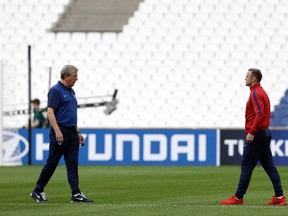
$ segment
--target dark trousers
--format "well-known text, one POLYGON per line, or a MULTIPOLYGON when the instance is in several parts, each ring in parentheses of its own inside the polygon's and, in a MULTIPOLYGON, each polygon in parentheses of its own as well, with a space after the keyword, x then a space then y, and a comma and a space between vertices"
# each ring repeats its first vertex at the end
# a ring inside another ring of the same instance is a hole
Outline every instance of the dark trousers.
POLYGON ((64 138, 64 141, 60 146, 56 141, 55 133, 53 129, 50 129, 50 133, 49 136, 50 140, 49 153, 46 163, 43 168, 41 172, 38 180, 36 184, 35 191, 43 192, 45 187, 49 181, 53 174, 63 154, 66 166, 68 181, 73 195, 74 194, 80 193, 79 185, 78 168, 79 141, 78 135, 75 127, 60 127, 62 133, 64 138))
POLYGON ((264 129, 255 133, 254 139, 252 143, 245 143, 241 167, 241 171, 239 183, 235 196, 240 199, 242 199, 248 188, 253 171, 259 160, 265 171, 269 177, 273 185, 275 196, 282 196, 283 192, 280 177, 276 167, 273 161, 272 155, 270 147, 271 138, 271 134, 269 129, 264 129))

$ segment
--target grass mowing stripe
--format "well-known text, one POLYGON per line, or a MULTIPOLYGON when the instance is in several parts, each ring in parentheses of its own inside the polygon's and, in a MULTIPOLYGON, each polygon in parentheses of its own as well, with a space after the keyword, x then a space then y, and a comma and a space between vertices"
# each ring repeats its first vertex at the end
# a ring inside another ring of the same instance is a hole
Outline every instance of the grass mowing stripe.
MULTIPOLYGON (((238 181, 240 168, 235 166, 225 167, 191 167, 127 166, 79 166, 80 188, 88 198, 92 198, 96 202, 87 204, 81 203, 70 203, 71 194, 67 181, 65 166, 59 166, 46 188, 48 203, 37 203, 28 196, 34 186, 42 166, 22 166, 20 167, 0 167, 1 176, 0 181, 0 215, 7 216, 54 215, 83 215, 87 216, 94 215, 123 215, 127 216, 166 215, 222 215, 287 215, 287 206, 265 206, 266 202, 272 198, 273 193, 270 181, 261 167, 255 168, 249 188, 245 197, 245 204, 240 206, 223 206, 219 204, 220 200, 227 198, 235 191, 238 181)), ((288 167, 279 167, 285 193, 286 180, 288 176, 288 167)))

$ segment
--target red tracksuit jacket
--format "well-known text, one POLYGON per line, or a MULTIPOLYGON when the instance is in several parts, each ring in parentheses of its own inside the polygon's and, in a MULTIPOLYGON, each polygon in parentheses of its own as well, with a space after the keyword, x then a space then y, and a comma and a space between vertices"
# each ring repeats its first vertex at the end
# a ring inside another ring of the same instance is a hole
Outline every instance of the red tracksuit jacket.
POLYGON ((245 125, 245 133, 247 134, 249 133, 253 135, 258 131, 265 128, 268 128, 270 124, 270 102, 269 98, 267 94, 261 86, 260 84, 257 84, 251 87, 250 88, 250 95, 248 101, 246 105, 245 120, 246 118, 245 125))

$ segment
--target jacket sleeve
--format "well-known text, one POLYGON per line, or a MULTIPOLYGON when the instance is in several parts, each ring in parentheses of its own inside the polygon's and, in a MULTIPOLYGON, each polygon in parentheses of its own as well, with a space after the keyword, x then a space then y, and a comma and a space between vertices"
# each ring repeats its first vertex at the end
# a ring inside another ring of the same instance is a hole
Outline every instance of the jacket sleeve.
POLYGON ((264 102, 263 97, 261 93, 261 92, 256 89, 252 92, 252 102, 254 111, 256 114, 253 125, 252 126, 249 133, 253 135, 259 130, 261 126, 261 122, 262 122, 265 116, 264 109, 264 102))

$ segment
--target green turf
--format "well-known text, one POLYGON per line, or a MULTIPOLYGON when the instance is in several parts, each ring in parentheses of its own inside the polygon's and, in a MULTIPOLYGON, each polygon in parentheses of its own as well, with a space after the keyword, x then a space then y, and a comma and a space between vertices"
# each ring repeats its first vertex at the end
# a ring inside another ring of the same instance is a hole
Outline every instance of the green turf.
MULTIPOLYGON (((271 183, 261 167, 255 169, 243 206, 222 206, 218 204, 220 200, 228 197, 234 193, 238 182, 240 167, 236 166, 228 167, 157 167, 135 166, 131 167, 111 166, 79 166, 80 187, 87 197, 95 200, 93 204, 75 203, 70 204, 70 191, 67 180, 65 167, 59 166, 46 188, 48 203, 37 203, 28 196, 33 188, 40 172, 42 166, 23 166, 21 167, 0 167, 0 215, 6 216, 59 215, 79 215, 83 216, 96 215, 123 215, 127 216, 158 215, 193 215, 197 216, 208 215, 268 215, 288 215, 288 210, 286 206, 266 206, 265 203, 272 198, 273 194, 271 183)), ((286 190, 288 175, 288 167, 278 167, 281 176, 284 188, 286 190)))

